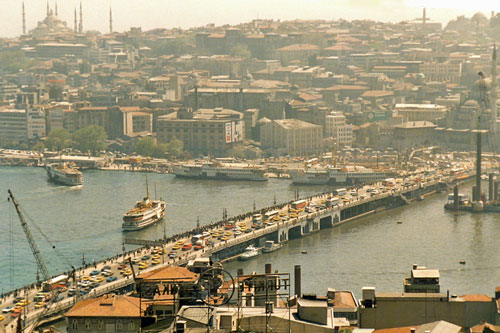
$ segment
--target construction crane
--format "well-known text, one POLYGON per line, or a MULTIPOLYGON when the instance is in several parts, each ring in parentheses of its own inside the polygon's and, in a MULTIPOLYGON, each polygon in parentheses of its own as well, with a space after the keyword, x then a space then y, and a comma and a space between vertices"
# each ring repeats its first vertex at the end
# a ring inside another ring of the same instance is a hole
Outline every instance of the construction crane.
MULTIPOLYGON (((10 189, 8 189, 9 197, 13 204, 20 219, 21 225, 36 261, 38 268, 42 275, 44 281, 49 281, 50 277, 49 272, 38 247, 33 236, 25 219, 21 211, 18 203, 14 197, 10 189)), ((50 308, 50 303, 40 314, 35 322, 28 332, 33 332, 42 318, 44 317, 50 308)), ((51 301, 52 303, 57 302, 58 293, 55 289, 51 287, 50 290, 52 298, 51 301)))

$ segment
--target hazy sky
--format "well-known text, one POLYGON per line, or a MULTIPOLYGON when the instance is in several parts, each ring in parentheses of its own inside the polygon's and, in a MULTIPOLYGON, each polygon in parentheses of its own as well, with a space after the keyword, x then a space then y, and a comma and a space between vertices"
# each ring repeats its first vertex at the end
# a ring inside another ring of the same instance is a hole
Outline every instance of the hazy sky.
MULTIPOLYGON (((103 32, 109 32, 109 7, 113 8, 113 26, 115 31, 126 31, 132 26, 142 26, 144 30, 155 28, 190 27, 214 23, 218 25, 227 23, 232 24, 249 21, 256 18, 269 18, 287 20, 299 18, 306 19, 370 19, 381 21, 399 22, 421 16, 423 7, 427 7, 427 17, 445 23, 459 15, 469 16, 478 11, 482 11, 489 17, 491 10, 500 11, 500 0, 476 0, 472 1, 458 0, 82 0, 84 30, 94 29, 103 32)), ((21 10, 22 0, 0 0, 0 36, 18 36, 22 31, 21 10)), ((46 15, 46 0, 25 0, 27 30, 32 30, 46 15)), ((74 8, 79 6, 80 0, 58 0, 59 17, 67 21, 69 27, 73 27, 74 8)), ((54 0, 48 2, 54 8, 54 0)))

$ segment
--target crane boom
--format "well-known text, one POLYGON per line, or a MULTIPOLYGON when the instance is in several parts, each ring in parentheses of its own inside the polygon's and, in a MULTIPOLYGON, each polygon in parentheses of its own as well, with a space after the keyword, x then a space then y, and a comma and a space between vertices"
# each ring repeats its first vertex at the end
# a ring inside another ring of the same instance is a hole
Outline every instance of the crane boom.
POLYGON ((50 276, 46 265, 35 242, 34 238, 23 215, 21 211, 18 203, 14 197, 10 189, 8 191, 11 200, 15 207, 17 213, 20 219, 21 225, 25 234, 29 244, 32 252, 37 262, 39 268, 45 281, 48 281, 50 278, 50 276))
MULTIPOLYGON (((14 197, 10 189, 8 191, 10 199, 15 207, 17 213, 19 217, 22 227, 27 239, 33 254, 37 262, 38 267, 42 274, 44 281, 49 281, 50 277, 47 267, 42 257, 37 245, 26 221, 21 211, 18 203, 14 197)), ((43 310, 37 318, 36 322, 31 326, 30 332, 32 332, 37 326, 40 320, 43 318, 50 308, 50 305, 43 310)), ((49 288, 52 296, 51 303, 55 303, 57 308, 60 309, 57 305, 57 299, 58 293, 53 288, 49 288)), ((19 325, 17 329, 20 329, 19 325)))

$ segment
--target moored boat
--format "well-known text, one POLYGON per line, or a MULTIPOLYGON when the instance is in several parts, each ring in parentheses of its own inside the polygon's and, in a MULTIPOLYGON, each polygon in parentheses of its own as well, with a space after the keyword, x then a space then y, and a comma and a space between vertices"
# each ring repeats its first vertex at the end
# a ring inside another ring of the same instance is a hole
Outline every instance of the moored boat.
POLYGON ((79 185, 83 184, 83 176, 81 172, 76 168, 67 163, 60 162, 62 163, 51 163, 46 165, 46 169, 49 180, 60 184, 72 186, 79 185))
POLYGON ((246 248, 244 253, 239 256, 238 259, 244 261, 249 260, 259 255, 260 254, 258 249, 251 245, 246 248))
POLYGON ((269 253, 277 250, 281 248, 281 244, 275 242, 271 240, 267 240, 262 248, 262 252, 265 253, 269 253))

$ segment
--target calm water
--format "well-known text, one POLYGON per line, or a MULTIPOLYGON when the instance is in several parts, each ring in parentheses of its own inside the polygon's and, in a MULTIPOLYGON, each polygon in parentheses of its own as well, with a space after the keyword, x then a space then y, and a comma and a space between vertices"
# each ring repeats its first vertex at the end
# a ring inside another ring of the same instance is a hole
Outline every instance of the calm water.
MULTIPOLYGON (((120 216, 145 194, 145 174, 115 171, 84 171, 85 186, 78 189, 54 185, 47 182, 44 170, 39 168, 16 168, 0 167, 0 191, 5 197, 0 202, 0 290, 5 291, 35 281, 37 268, 12 204, 7 202, 7 189, 10 188, 24 209, 38 227, 55 245, 58 252, 54 251, 34 225, 30 223, 37 242, 52 274, 70 269, 71 265, 80 265, 83 253, 87 262, 104 258, 121 252, 124 236, 155 240, 165 233, 169 235, 195 227, 198 215, 202 225, 221 218, 223 208, 227 208, 230 216, 251 210, 255 199, 257 208, 271 205, 275 195, 278 202, 292 200, 296 188, 286 180, 271 180, 266 183, 202 181, 178 179, 170 175, 152 174, 148 176, 150 184, 157 183, 157 193, 167 200, 167 219, 163 222, 136 233, 122 233, 120 216)), ((292 273, 295 264, 302 265, 303 291, 324 294, 328 287, 351 290, 360 295, 362 286, 373 285, 380 291, 402 291, 402 279, 408 275, 412 262, 441 270, 441 290, 457 294, 482 293, 493 295, 495 286, 500 286, 500 214, 480 215, 446 213, 442 208, 446 197, 444 193, 406 207, 373 215, 334 229, 328 229, 307 237, 286 243, 281 250, 261 256, 243 264, 236 261, 225 265, 233 273, 242 266, 246 273, 254 271, 263 272, 265 263, 271 263, 279 271, 292 273), (466 265, 458 264, 461 259, 466 260, 466 265), (304 249, 309 254, 300 254, 304 249)), ((323 187, 299 187, 301 197, 323 191, 323 187)))
MULTIPOLYGON (((145 174, 121 171, 84 171, 84 186, 79 188, 56 185, 47 181, 45 170, 41 168, 7 167, 0 167, 0 193, 4 199, 0 201, 0 291, 6 291, 35 281, 37 269, 36 263, 30 249, 13 206, 7 199, 7 189, 11 189, 14 195, 26 213, 33 221, 35 225, 29 223, 35 238, 51 274, 70 270, 72 264, 76 267, 81 265, 83 255, 87 262, 104 258, 121 252, 124 238, 157 239, 163 237, 164 231, 167 236, 194 228, 198 217, 202 225, 221 218, 223 208, 227 209, 229 217, 252 210, 254 200, 257 207, 271 206, 276 195, 277 203, 293 199, 295 188, 287 181, 272 179, 267 182, 239 182, 201 181, 176 178, 172 175, 148 174, 151 196, 154 197, 154 184, 156 184, 157 194, 167 200, 166 220, 137 232, 124 233, 121 229, 121 215, 145 195, 145 174), (44 235, 56 246, 56 251, 51 248, 44 235)), ((300 195, 310 195, 322 189, 315 187, 300 187, 300 195)))

